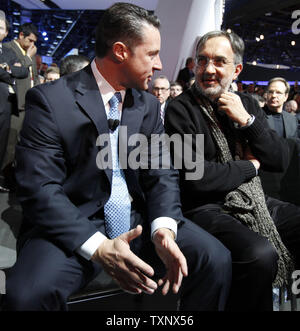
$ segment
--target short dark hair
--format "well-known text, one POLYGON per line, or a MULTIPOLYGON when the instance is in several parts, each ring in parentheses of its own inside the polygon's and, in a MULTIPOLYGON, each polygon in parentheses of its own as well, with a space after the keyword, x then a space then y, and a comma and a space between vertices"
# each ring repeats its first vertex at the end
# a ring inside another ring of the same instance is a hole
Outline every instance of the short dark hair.
POLYGON ((244 41, 235 33, 233 32, 228 33, 230 32, 219 30, 221 31, 215 30, 217 31, 212 31, 207 33, 201 37, 197 44, 196 51, 197 55, 199 51, 209 39, 217 37, 224 37, 228 39, 231 45, 234 54, 234 58, 235 64, 242 64, 243 62, 244 49, 245 49, 244 41))
POLYGON ((187 66, 192 62, 194 61, 194 58, 192 57, 188 57, 186 60, 185 66, 186 65, 187 66))
POLYGON ((33 24, 29 22, 30 23, 24 23, 24 24, 20 26, 19 33, 20 35, 21 31, 24 35, 24 37, 26 37, 30 35, 31 33, 35 35, 38 39, 38 35, 39 35, 37 27, 33 24))
POLYGON ((79 54, 80 55, 70 55, 62 59, 60 65, 60 75, 62 76, 79 70, 82 68, 84 63, 90 63, 90 59, 87 57, 83 55, 79 54))
POLYGON ((145 23, 151 25, 152 25, 158 29, 160 28, 160 22, 158 18, 145 9, 135 5, 127 3, 120 3, 120 2, 113 5, 105 11, 100 20, 96 30, 96 57, 102 58, 107 55, 108 51, 116 41, 121 41, 127 44, 128 48, 132 48, 140 43, 143 37, 142 27, 145 23))

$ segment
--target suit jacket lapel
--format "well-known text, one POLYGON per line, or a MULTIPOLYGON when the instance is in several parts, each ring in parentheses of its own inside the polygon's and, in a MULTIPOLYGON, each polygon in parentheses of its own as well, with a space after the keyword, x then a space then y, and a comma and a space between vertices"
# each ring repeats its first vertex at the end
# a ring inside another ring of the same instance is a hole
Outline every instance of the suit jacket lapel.
MULTIPOLYGON (((91 70, 90 65, 81 72, 80 86, 79 84, 76 88, 76 103, 80 106, 82 110, 91 120, 94 124, 98 132, 98 136, 102 134, 109 134, 109 131, 105 109, 96 81, 91 70)), ((110 182, 111 182, 112 178, 112 172, 110 168, 105 168, 104 170, 110 182)), ((98 148, 101 150, 101 147, 98 148)), ((96 140, 95 145, 96 147, 96 140)))

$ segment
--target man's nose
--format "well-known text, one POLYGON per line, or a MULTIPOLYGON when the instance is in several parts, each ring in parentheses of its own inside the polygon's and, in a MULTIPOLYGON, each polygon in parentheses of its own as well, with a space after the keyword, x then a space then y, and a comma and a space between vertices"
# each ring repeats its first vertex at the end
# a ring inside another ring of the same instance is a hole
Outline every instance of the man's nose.
POLYGON ((154 65, 153 66, 154 70, 158 70, 158 71, 162 70, 162 63, 159 55, 157 55, 155 59, 154 65))
POLYGON ((214 64, 213 65, 212 61, 209 61, 206 66, 204 70, 204 72, 211 74, 216 72, 214 64))

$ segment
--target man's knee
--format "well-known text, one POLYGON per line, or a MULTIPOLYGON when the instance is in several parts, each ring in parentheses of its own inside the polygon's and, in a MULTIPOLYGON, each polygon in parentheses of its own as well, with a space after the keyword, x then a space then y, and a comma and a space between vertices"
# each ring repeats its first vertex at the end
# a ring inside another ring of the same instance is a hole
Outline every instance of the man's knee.
POLYGON ((61 310, 64 308, 60 305, 64 300, 61 296, 60 292, 52 286, 43 280, 33 281, 28 284, 25 280, 15 280, 8 277, 6 284, 6 294, 4 299, 3 308, 4 310, 21 311, 27 311, 50 310, 61 310))
POLYGON ((247 264, 249 266, 249 270, 253 275, 253 273, 259 276, 265 275, 265 277, 272 275, 272 279, 274 277, 277 271, 277 267, 278 255, 275 248, 273 246, 266 238, 261 238, 263 239, 251 246, 247 249, 245 249, 245 253, 246 257, 244 262, 243 260, 243 264, 247 264))

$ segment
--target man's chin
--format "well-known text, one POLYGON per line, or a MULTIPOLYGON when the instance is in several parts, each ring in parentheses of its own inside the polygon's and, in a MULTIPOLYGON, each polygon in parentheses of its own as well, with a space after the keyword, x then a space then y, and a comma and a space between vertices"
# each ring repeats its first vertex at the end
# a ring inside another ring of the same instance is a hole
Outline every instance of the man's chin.
POLYGON ((197 86, 198 91, 205 96, 211 100, 214 100, 219 97, 222 93, 222 88, 220 86, 216 87, 207 87, 197 86))

